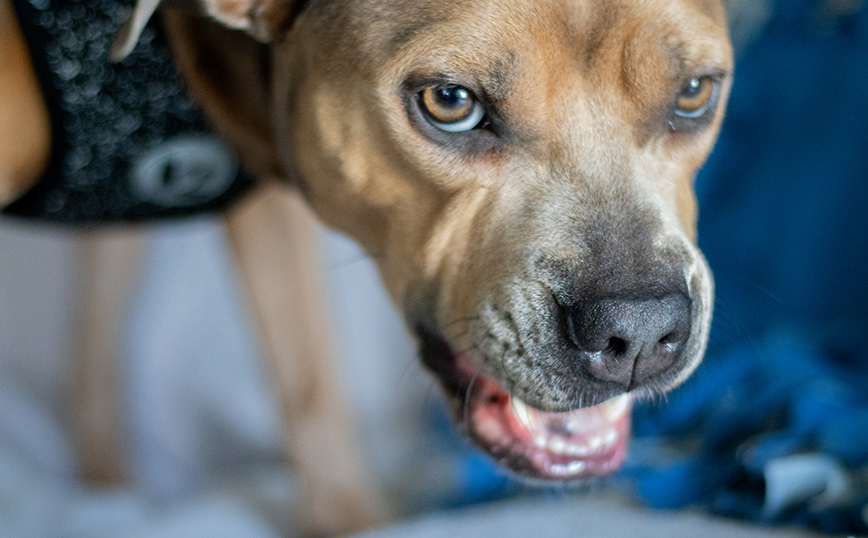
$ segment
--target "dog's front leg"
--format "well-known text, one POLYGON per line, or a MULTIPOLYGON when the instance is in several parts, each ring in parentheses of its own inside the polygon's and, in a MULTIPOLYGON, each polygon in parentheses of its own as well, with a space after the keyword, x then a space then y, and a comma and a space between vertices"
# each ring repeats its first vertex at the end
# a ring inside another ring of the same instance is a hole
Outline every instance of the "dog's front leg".
POLYGON ((319 274, 313 216, 297 196, 284 187, 269 184, 226 215, 226 227, 251 303, 265 353, 271 361, 275 388, 279 391, 289 457, 303 481, 302 523, 306 531, 315 535, 337 535, 375 527, 385 520, 384 503, 378 489, 366 472, 358 441, 344 404, 334 364, 325 293, 319 274))
POLYGON ((126 478, 122 426, 122 402, 119 390, 118 361, 120 353, 122 329, 138 277, 145 246, 145 233, 140 228, 83 231, 76 243, 77 254, 76 297, 73 343, 74 353, 74 381, 71 405, 74 435, 82 476, 91 483, 118 484, 126 478))

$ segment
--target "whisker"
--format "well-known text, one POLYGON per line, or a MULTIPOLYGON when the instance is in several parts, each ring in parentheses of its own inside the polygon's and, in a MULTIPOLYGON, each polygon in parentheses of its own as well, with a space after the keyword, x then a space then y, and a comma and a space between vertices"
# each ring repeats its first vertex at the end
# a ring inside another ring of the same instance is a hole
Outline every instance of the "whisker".
POLYGON ((481 315, 474 316, 469 317, 456 319, 446 323, 444 326, 444 329, 448 328, 455 324, 479 320, 481 317, 481 315))
POLYGON ((463 418, 464 424, 469 426, 470 422, 470 399, 472 395, 472 390, 477 378, 479 374, 479 369, 477 369, 476 373, 472 376, 465 391, 465 396, 462 403, 463 407, 463 418))
POLYGON ((470 333, 470 328, 466 328, 463 332, 458 332, 454 334, 444 334, 444 338, 448 341, 452 341, 460 339, 466 336, 470 333))
POLYGON ((481 318, 481 316, 473 316, 471 317, 463 318, 454 320, 444 325, 441 331, 444 338, 448 341, 453 341, 461 339, 468 335, 471 331, 470 322, 475 321, 481 318), (466 323, 466 324, 461 331, 461 326, 457 326, 461 323, 466 323), (452 333, 451 329, 456 326, 458 330, 452 333))
POLYGON ((513 387, 517 384, 512 377, 510 372, 506 365, 505 358, 509 348, 505 344, 503 352, 501 355, 501 368, 509 381, 513 387))

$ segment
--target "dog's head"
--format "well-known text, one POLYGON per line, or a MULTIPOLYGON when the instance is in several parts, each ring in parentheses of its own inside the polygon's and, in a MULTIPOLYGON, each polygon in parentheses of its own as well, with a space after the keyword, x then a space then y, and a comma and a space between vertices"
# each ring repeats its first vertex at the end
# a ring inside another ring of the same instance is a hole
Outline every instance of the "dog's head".
POLYGON ((287 28, 271 44, 271 133, 280 167, 295 178, 312 206, 327 223, 358 239, 375 258, 387 288, 421 342, 422 359, 439 378, 469 436, 508 467, 534 479, 563 479, 604 474, 619 466, 625 451, 632 398, 664 393, 681 383, 701 361, 712 311, 712 276, 694 242, 696 211, 691 185, 717 134, 730 84, 731 56, 722 9, 715 0, 533 0, 481 0, 459 3, 412 0, 312 1, 287 24, 256 25, 287 28))

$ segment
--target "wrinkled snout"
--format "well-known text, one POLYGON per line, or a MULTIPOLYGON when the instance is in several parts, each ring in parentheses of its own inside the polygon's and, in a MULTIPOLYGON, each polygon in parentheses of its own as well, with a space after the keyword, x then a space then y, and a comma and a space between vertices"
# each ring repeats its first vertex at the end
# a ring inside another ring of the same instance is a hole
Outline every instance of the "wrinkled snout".
POLYGON ((705 349, 713 300, 713 279, 703 256, 674 219, 627 199, 618 204, 601 204, 588 210, 585 217, 559 221, 545 212, 538 215, 547 232, 524 251, 526 270, 491 296, 493 306, 484 306, 471 334, 489 373, 525 402, 547 411, 561 411, 596 405, 626 392, 641 398, 664 393, 681 383, 697 366, 705 349))

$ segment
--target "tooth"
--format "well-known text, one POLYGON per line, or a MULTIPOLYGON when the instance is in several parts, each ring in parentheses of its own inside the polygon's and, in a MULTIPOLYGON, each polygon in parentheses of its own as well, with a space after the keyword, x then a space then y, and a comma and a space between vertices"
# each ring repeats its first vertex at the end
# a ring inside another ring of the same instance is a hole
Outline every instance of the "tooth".
POLYGON ((585 470, 586 466, 585 462, 581 461, 574 461, 566 465, 558 464, 554 464, 550 466, 550 470, 551 474, 562 476, 568 476, 577 474, 585 470))
POLYGON ((586 446, 569 443, 566 448, 566 454, 573 456, 584 456, 590 453, 590 449, 586 446))
POLYGON ((581 420, 577 417, 575 412, 571 413, 562 420, 562 427, 567 433, 571 434, 576 433, 580 429, 581 425, 581 420))
POLYGON ((632 396, 629 394, 623 394, 610 400, 605 407, 605 414, 608 419, 612 421, 622 417, 629 408, 632 401, 632 396))
POLYGON ((567 474, 567 466, 559 464, 552 464, 549 469, 551 474, 556 475, 563 476, 567 474))
POLYGON ((618 438, 618 434, 617 430, 613 429, 609 429, 604 435, 603 445, 608 447, 612 445, 616 442, 618 438))
POLYGON ((540 429, 540 422, 539 411, 529 406, 516 397, 511 397, 511 404, 514 416, 530 431, 533 432, 540 429))
POLYGON ((527 406, 522 401, 517 398, 511 398, 511 403, 514 415, 526 426, 530 426, 530 419, 527 406))
POLYGON ((568 471, 573 474, 583 471, 585 469, 586 465, 584 461, 573 461, 567 465, 568 471))
POLYGON ((565 440, 559 437, 552 437, 548 443, 548 447, 550 451, 556 454, 564 454, 566 448, 566 444, 565 440))
POLYGON ((547 439, 545 435, 539 435, 534 437, 534 444, 539 448, 545 448, 547 444, 547 439))
POLYGON ((588 446, 591 451, 595 451, 601 447, 603 443, 603 435, 595 435, 588 440, 588 446))

